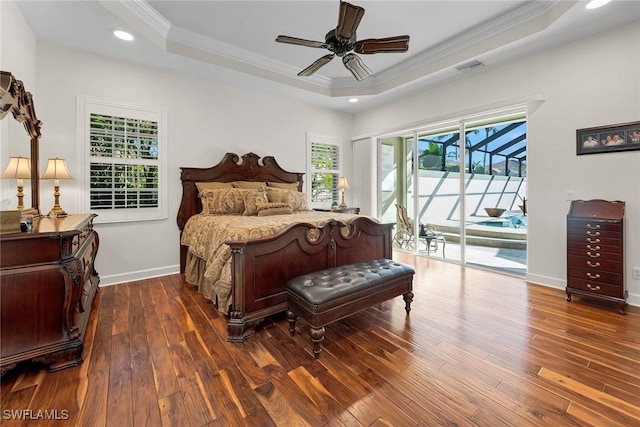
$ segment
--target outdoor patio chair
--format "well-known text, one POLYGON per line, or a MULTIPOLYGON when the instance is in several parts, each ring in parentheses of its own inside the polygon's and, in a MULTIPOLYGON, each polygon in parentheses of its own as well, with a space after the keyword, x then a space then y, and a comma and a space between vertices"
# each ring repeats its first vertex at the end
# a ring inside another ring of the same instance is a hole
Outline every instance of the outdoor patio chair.
MULTIPOLYGON (((397 229, 395 234, 393 240, 398 246, 404 249, 413 251, 414 247, 414 225, 413 220, 409 218, 405 207, 396 203, 397 215, 398 220, 396 225, 397 229)), ((431 251, 438 252, 438 242, 442 243, 443 249, 443 259, 445 255, 446 240, 443 234, 436 231, 436 227, 431 224, 420 224, 419 235, 419 241, 425 244, 428 255, 431 251)))
POLYGON ((407 249, 412 249, 413 241, 414 229, 413 222, 408 217, 407 212, 405 207, 397 204, 396 203, 397 215, 396 232, 394 236, 393 240, 396 244, 402 248, 407 249))

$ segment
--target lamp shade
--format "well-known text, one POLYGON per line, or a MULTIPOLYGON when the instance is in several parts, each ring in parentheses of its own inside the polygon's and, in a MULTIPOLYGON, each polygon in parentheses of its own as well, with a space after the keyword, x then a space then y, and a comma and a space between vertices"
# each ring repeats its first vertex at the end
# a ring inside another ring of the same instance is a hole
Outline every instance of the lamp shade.
POLYGON ((41 179, 73 179, 67 167, 65 159, 53 158, 48 160, 47 166, 44 173, 41 177, 41 179))
POLYGON ((0 178, 7 179, 27 179, 31 178, 31 172, 30 159, 25 157, 17 156, 19 157, 11 157, 8 164, 6 168, 0 178))
POLYGON ((348 189, 349 187, 349 185, 346 177, 341 177, 339 180, 339 182, 337 188, 340 189, 348 189))

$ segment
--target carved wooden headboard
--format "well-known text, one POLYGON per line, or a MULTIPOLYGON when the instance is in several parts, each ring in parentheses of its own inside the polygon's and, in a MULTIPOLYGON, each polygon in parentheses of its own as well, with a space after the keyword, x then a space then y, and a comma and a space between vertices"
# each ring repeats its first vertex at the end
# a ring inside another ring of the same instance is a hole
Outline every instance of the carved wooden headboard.
POLYGON ((288 172, 280 167, 273 156, 266 156, 261 159, 257 154, 250 152, 242 156, 242 162, 236 153, 227 153, 217 165, 209 168, 199 168, 181 167, 181 177, 183 192, 180 206, 178 211, 177 220, 178 227, 182 231, 188 219, 202 210, 202 206, 195 183, 202 182, 262 181, 288 183, 298 183, 298 190, 302 191, 304 173, 288 172))

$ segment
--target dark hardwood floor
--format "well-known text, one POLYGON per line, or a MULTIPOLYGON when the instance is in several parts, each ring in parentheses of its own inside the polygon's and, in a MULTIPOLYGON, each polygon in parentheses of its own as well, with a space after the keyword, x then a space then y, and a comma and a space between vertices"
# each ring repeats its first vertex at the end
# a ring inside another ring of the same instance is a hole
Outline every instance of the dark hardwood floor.
POLYGON ((567 304, 561 291, 523 283, 521 279, 396 252, 395 258, 417 267, 411 316, 406 317, 401 296, 328 326, 320 360, 313 360, 306 323, 298 321, 299 333, 291 339, 285 315, 265 320, 257 335, 240 344, 226 342, 225 320, 179 274, 99 289, 86 337, 85 362, 80 366, 53 373, 37 365, 22 365, 3 376, 1 384, 1 426, 53 425, 102 426, 278 426, 301 425, 324 426, 529 426, 625 426, 640 425, 640 310, 632 306, 623 317, 616 310, 576 299, 567 304), (20 416, 31 418, 56 416, 58 421, 16 419, 20 416))

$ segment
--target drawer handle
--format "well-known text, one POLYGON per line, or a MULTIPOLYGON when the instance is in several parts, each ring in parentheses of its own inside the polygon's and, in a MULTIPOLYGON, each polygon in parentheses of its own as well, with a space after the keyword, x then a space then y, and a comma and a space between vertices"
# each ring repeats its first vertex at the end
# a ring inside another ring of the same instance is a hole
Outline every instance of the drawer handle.
POLYGON ((595 275, 589 272, 587 272, 586 275, 590 278, 599 279, 601 277, 600 274, 595 274, 595 275))
POLYGON ((587 284, 587 288, 593 291, 598 291, 600 290, 600 286, 596 285, 595 287, 590 284, 587 284))
POLYGON ((600 246, 596 245, 595 247, 591 247, 591 245, 587 245, 587 248, 590 250, 600 250, 600 246))
POLYGON ((587 224, 587 228, 591 229, 592 228, 596 229, 600 229, 600 225, 596 224, 598 225, 592 226, 591 224, 587 224))
POLYGON ((591 267, 599 267, 600 265, 600 263, 598 262, 593 263, 589 260, 587 260, 587 265, 589 265, 591 267))
POLYGON ((600 257, 600 254, 598 253, 592 254, 591 252, 587 252, 587 255, 590 257, 595 258, 600 257))
POLYGON ((587 236, 600 236, 600 232, 598 231, 597 231, 593 233, 589 230, 587 232, 587 236))
POLYGON ((589 243, 600 243, 600 239, 599 238, 593 239, 592 240, 589 236, 587 239, 588 244, 589 243))

